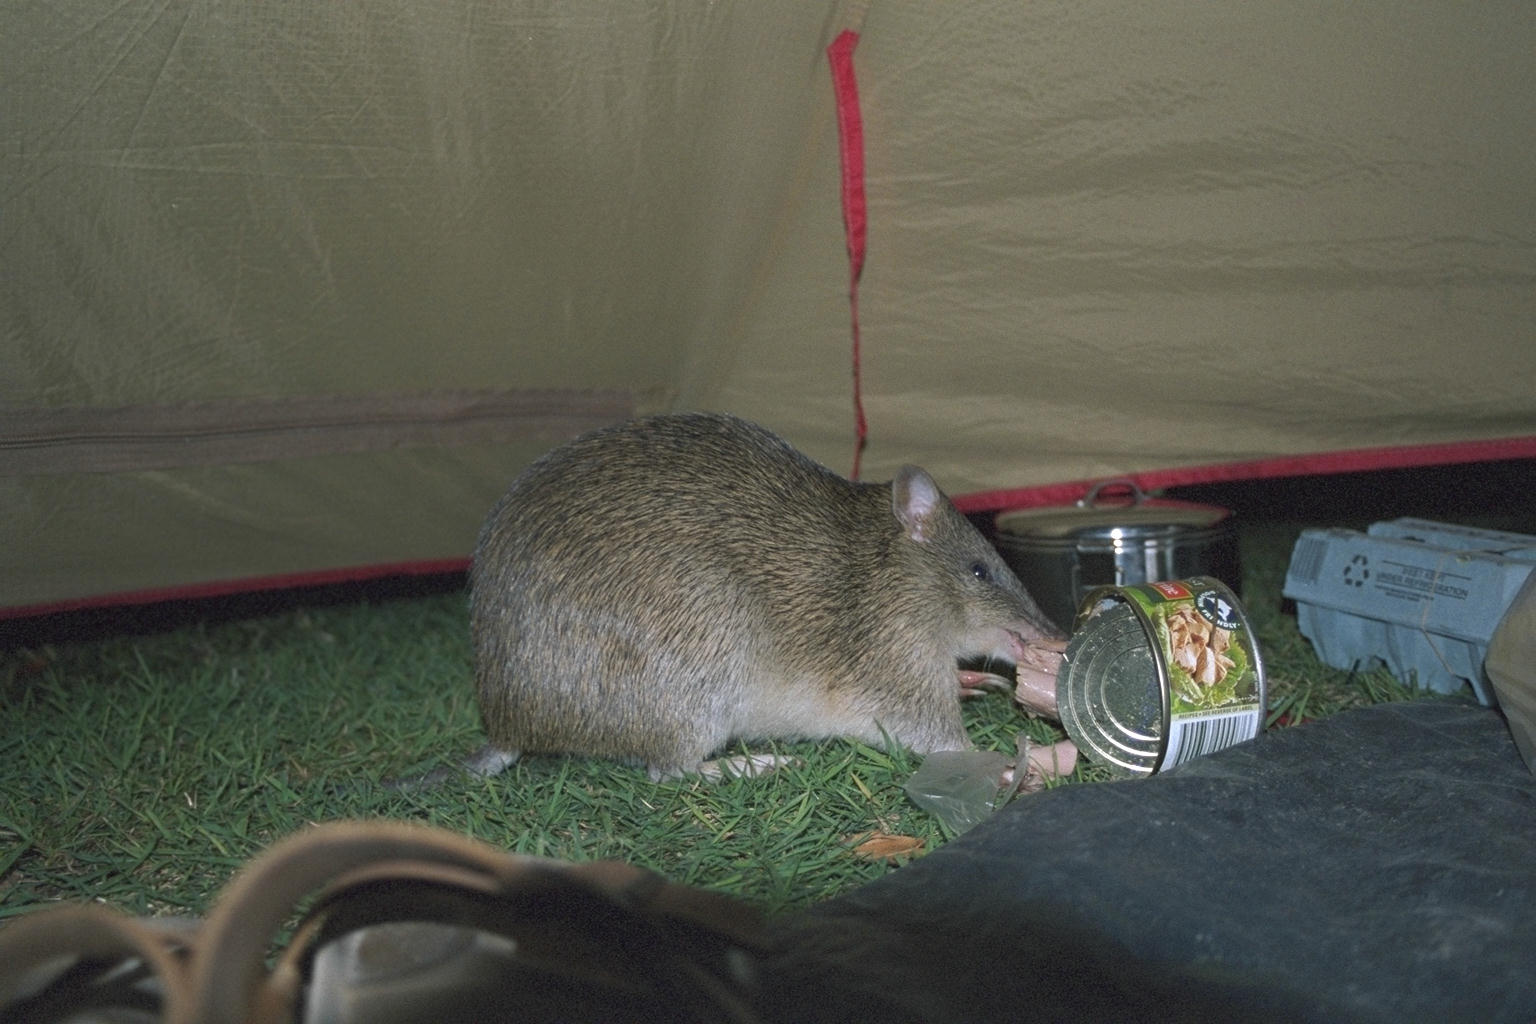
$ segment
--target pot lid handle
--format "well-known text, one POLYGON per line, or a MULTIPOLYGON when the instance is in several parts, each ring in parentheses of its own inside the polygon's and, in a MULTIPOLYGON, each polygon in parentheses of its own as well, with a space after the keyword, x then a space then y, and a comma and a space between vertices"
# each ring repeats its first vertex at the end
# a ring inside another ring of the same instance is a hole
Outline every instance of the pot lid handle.
POLYGON ((1107 493, 1116 496, 1128 491, 1130 499, 1129 505, 1133 507, 1141 505, 1148 497, 1133 480, 1126 478, 1116 478, 1097 482, 1076 504, 1079 508, 1097 508, 1101 497, 1107 493))

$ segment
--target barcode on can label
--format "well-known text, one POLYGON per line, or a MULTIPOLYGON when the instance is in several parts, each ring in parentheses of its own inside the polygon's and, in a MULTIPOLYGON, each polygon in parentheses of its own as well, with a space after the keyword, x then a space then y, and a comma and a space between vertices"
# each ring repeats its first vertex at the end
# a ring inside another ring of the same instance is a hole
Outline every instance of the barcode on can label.
POLYGON ((1174 716, 1171 721, 1167 746, 1160 770, 1164 771, 1179 764, 1255 737, 1262 717, 1257 709, 1245 708, 1238 711, 1197 716, 1174 716))

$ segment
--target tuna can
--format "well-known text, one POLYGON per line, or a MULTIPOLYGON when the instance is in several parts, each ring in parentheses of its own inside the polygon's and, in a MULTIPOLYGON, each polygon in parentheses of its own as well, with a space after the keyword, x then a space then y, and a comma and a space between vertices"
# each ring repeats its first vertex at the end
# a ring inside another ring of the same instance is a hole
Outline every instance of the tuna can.
POLYGON ((1058 703, 1062 725, 1084 755, 1123 776, 1149 775, 1259 735, 1266 712, 1265 678, 1260 652, 1244 612, 1230 588, 1213 577, 1198 576, 1179 580, 1095 588, 1082 601, 1057 679, 1058 703))

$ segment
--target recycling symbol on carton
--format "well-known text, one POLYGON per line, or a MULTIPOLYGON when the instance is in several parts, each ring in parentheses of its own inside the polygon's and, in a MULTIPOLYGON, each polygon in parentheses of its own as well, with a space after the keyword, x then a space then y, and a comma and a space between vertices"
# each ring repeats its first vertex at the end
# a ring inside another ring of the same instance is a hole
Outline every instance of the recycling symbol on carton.
POLYGON ((1343 570, 1344 584, 1363 589, 1370 577, 1369 558, 1364 554, 1355 554, 1343 570))

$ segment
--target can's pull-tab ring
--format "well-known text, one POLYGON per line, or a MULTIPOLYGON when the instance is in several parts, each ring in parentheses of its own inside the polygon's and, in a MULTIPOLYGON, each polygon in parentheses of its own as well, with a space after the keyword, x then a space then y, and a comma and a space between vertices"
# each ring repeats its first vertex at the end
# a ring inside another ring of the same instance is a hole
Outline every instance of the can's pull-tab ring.
POLYGON ((1141 505, 1149 497, 1131 479, 1117 478, 1097 483, 1076 503, 1078 507, 1087 508, 1097 507, 1102 497, 1109 496, 1128 496, 1130 500, 1127 504, 1132 507, 1141 505))

